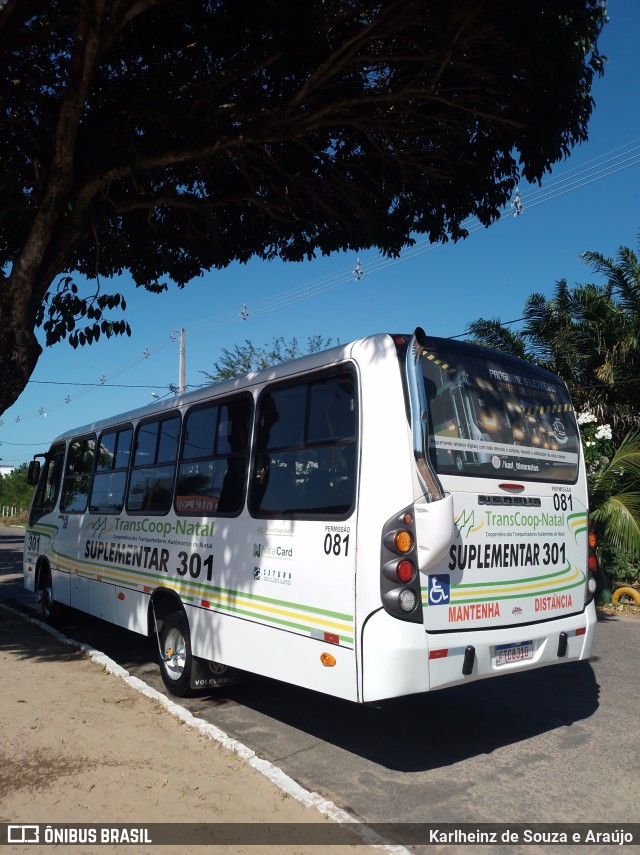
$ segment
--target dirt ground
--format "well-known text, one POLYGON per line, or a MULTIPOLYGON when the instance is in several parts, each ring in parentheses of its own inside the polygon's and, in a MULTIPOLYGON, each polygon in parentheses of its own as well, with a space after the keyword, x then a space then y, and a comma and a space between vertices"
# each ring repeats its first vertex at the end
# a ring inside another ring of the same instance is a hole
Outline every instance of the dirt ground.
MULTIPOLYGON (((0 743, 0 822, 22 823, 326 823, 328 836, 338 827, 321 813, 322 806, 307 806, 277 786, 228 747, 172 715, 157 699, 147 697, 76 649, 65 644, 33 622, 8 609, 0 608, 0 719, 3 728, 0 743)), ((58 851, 80 853, 130 852, 140 853, 203 852, 212 847, 198 846, 52 845, 15 845, 2 846, 3 852, 58 851)), ((214 851, 228 853, 317 853, 323 849, 312 845, 273 846, 261 845, 220 845, 214 851)), ((337 845, 331 848, 332 855, 381 851, 361 845, 337 845)))

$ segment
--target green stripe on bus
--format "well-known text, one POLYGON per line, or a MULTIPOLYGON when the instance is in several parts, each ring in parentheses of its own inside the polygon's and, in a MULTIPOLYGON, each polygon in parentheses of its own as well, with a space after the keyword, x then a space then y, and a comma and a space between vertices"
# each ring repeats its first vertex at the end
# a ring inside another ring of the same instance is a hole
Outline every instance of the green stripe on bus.
MULTIPOLYGON (((530 597, 544 597, 564 591, 571 590, 584 584, 584 577, 577 582, 564 586, 528 594, 516 594, 504 596, 491 596, 490 601, 498 601, 507 600, 530 597)), ((479 599, 457 599, 449 601, 448 605, 451 606, 481 602, 488 602, 490 600, 479 599)))
POLYGON ((52 553, 76 567, 80 564, 90 568, 94 568, 97 572, 107 570, 117 571, 137 575, 146 579, 171 583, 196 588, 205 592, 212 592, 225 594, 231 596, 239 596, 267 604, 297 609, 306 612, 349 622, 353 622, 353 616, 329 610, 292 602, 222 587, 200 582, 192 579, 176 579, 156 574, 137 568, 133 569, 126 566, 114 564, 100 564, 85 560, 80 562, 60 552, 52 553))
MULTIPOLYGON (((493 596, 488 599, 477 598, 475 599, 452 599, 444 605, 452 606, 493 601, 511 600, 512 599, 537 597, 546 596, 564 591, 571 590, 584 584, 585 575, 581 579, 569 585, 559 587, 555 588, 521 594, 511 594, 503 596, 493 596)), ((423 605, 429 605, 427 601, 423 600, 423 605)), ((440 606, 429 606, 436 609, 440 606)))
POLYGON ((473 583, 462 583, 458 585, 452 585, 451 589, 471 588, 512 584, 525 584, 529 582, 534 582, 559 577, 571 571, 571 563, 568 561, 566 566, 562 570, 552 573, 518 579, 512 579, 501 582, 488 582, 472 584, 473 583))

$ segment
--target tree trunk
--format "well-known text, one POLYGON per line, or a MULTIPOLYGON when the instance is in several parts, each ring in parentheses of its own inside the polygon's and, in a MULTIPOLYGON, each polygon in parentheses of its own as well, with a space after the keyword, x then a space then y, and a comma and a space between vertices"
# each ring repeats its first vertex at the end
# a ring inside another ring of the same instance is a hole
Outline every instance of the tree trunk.
POLYGON ((31 307, 31 300, 33 285, 25 274, 16 273, 15 266, 10 276, 0 281, 0 351, 4 356, 0 364, 0 415, 13 405, 21 394, 34 370, 42 351, 34 333, 35 323, 35 314, 31 307))

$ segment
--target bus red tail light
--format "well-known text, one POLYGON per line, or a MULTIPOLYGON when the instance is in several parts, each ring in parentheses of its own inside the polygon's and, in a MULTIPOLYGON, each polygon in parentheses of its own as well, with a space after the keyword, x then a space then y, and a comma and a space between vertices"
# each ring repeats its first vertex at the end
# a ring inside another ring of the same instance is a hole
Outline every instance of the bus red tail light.
POLYGON ((411 582, 414 576, 415 567, 412 561, 406 559, 402 559, 397 563, 396 570, 396 574, 399 580, 404 583, 411 582))

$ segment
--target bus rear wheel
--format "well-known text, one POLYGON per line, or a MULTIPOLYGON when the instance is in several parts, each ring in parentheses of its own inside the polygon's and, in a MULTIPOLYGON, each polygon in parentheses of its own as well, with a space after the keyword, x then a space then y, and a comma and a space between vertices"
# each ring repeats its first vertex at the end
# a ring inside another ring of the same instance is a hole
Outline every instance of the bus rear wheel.
POLYGON ((160 669, 163 682, 166 688, 174 695, 178 697, 186 697, 191 693, 190 684, 193 665, 188 620, 184 611, 176 611, 169 614, 164 620, 160 633, 160 669))

